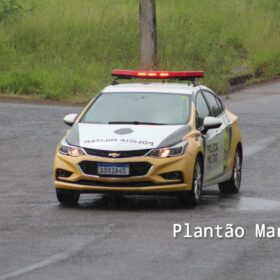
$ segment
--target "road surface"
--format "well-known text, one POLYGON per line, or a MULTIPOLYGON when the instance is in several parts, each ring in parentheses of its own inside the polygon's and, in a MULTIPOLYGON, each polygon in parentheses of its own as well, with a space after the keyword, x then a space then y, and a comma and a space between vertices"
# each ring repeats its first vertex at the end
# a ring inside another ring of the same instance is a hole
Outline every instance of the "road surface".
POLYGON ((176 198, 171 196, 159 197, 154 196, 136 197, 128 197, 120 204, 100 195, 82 195, 79 208, 63 208, 57 203, 52 183, 52 166, 55 147, 67 129, 62 120, 64 115, 81 111, 79 107, 0 103, 0 152, 0 280, 9 279, 27 280, 62 279, 108 279, 113 280, 152 279, 217 280, 232 279, 259 279, 274 280, 280 278, 280 239, 255 239, 255 225, 264 223, 269 226, 280 227, 280 186, 279 182, 280 170, 279 158, 280 152, 280 80, 253 87, 231 95, 225 102, 230 109, 239 115, 244 141, 244 164, 241 194, 229 196, 220 196, 216 186, 205 190, 203 196, 201 205, 195 208, 185 208, 179 204, 176 198), (246 231, 246 236, 242 239, 188 239, 181 237, 173 238, 173 223, 189 223, 194 226, 211 226, 231 224, 243 227, 246 231))

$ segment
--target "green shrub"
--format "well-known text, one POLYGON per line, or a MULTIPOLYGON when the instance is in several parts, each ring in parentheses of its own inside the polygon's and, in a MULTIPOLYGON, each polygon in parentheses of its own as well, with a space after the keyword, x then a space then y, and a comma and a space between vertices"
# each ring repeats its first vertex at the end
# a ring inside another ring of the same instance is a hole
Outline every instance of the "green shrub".
POLYGON ((39 79, 36 79, 36 77, 32 77, 30 74, 26 73, 14 72, 16 73, 11 74, 6 82, 1 85, 1 90, 4 91, 12 92, 18 94, 30 95, 35 94, 40 94, 43 88, 42 83, 39 79))
POLYGON ((19 3, 19 0, 0 0, 0 21, 2 21, 8 18, 8 17, 15 16, 19 15, 22 11, 23 8, 22 7, 19 3))

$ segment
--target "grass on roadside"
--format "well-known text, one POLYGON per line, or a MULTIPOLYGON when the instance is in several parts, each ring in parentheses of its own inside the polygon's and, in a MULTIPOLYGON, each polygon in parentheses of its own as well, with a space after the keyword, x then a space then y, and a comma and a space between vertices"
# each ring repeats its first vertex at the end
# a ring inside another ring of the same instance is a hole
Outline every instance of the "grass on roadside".
MULTIPOLYGON (((93 96, 112 80, 110 73, 113 68, 135 69, 139 68, 139 39, 138 0, 108 0, 104 1, 90 0, 47 0, 0 0, 0 91, 4 93, 13 93, 21 95, 34 95, 49 99, 86 99, 93 96)), ((221 93, 228 89, 228 78, 240 73, 247 72, 257 73, 260 78, 269 78, 280 73, 280 0, 239 0, 235 1, 157 0, 157 8, 159 69, 180 70, 204 70, 206 78, 203 82, 221 93)))

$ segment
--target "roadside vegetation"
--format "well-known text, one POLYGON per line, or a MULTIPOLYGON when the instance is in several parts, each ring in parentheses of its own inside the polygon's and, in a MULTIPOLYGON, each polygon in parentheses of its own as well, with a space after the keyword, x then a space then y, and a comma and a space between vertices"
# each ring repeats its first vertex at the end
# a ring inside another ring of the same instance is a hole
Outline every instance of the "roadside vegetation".
MULTIPOLYGON (((95 95, 98 91, 112 80, 110 73, 113 68, 135 69, 139 68, 139 37, 138 0, 108 0, 104 1, 92 0, 0 0, 0 94, 30 95, 49 99, 78 100, 86 100, 95 95)), ((236 75, 252 73, 259 79, 268 79, 280 74, 280 0, 239 0, 233 1, 181 0, 157 0, 157 8, 159 69, 178 70, 205 70, 205 84, 222 93, 228 89, 228 80, 236 75)))

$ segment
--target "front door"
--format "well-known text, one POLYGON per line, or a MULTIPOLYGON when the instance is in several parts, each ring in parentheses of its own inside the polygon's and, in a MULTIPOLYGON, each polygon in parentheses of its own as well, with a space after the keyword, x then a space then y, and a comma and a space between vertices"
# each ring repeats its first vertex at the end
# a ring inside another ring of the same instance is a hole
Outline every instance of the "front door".
POLYGON ((224 160, 224 127, 223 125, 217 129, 213 129, 209 130, 205 136, 205 181, 208 181, 213 179, 222 175, 224 170, 223 166, 224 160))
MULTIPOLYGON (((219 161, 221 157, 222 141, 222 127, 214 130, 209 130, 203 137, 204 147, 205 151, 204 158, 204 181, 206 181, 216 177, 220 172, 220 168, 219 161)), ((196 100, 196 127, 200 130, 203 126, 203 122, 205 117, 212 115, 210 106, 209 105, 201 91, 197 93, 196 100)))
POLYGON ((205 167, 206 173, 205 180, 208 181, 216 178, 222 176, 225 170, 224 168, 225 156, 225 139, 226 123, 224 117, 225 114, 224 109, 221 105, 217 97, 212 93, 203 89, 203 95, 208 105, 210 112, 210 116, 218 118, 221 120, 222 124, 219 128, 209 130, 205 136, 205 167))

